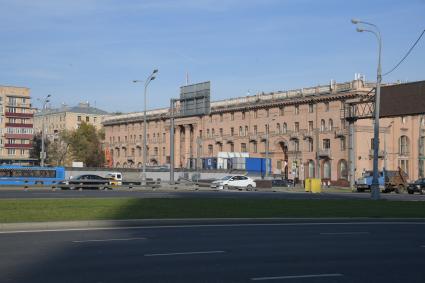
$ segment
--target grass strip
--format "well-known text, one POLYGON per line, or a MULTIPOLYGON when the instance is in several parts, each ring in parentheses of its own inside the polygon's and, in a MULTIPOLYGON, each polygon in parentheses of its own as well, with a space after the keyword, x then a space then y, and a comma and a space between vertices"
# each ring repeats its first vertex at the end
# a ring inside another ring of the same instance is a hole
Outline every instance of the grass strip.
POLYGON ((293 200, 271 199, 157 199, 123 198, 97 198, 92 199, 14 199, 0 200, 0 223, 29 222, 58 221, 85 220, 146 219, 185 218, 228 218, 232 217, 241 218, 286 217, 365 217, 388 218, 398 217, 402 218, 425 217, 425 202, 380 201, 362 200, 293 200))

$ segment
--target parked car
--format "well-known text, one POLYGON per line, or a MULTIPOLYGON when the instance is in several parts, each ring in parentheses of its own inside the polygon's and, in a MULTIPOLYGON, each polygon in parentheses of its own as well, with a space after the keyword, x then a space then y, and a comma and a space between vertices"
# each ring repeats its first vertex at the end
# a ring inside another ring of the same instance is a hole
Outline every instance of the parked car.
POLYGON ((251 178, 246 176, 240 175, 232 175, 234 176, 229 175, 217 180, 212 182, 210 186, 211 188, 222 189, 227 189, 231 187, 240 188, 245 188, 250 190, 256 187, 256 182, 251 178))
POLYGON ((60 182, 58 186, 62 189, 81 189, 79 188, 86 189, 108 189, 110 185, 111 179, 109 178, 105 178, 97 175, 89 174, 85 174, 60 182))
POLYGON ((294 185, 294 184, 293 180, 287 179, 273 179, 272 182, 272 187, 293 187, 294 185))
POLYGON ((408 186, 407 190, 409 194, 414 194, 414 192, 417 192, 421 194, 425 194, 425 178, 422 178, 417 180, 413 183, 410 183, 408 186))

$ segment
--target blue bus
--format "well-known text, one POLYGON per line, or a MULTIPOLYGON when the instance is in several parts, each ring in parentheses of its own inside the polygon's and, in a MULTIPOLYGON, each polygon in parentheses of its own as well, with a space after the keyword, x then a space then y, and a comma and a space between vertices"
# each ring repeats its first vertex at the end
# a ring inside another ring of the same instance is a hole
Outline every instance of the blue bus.
POLYGON ((61 181, 65 179, 65 167, 34 167, 30 166, 8 165, 2 165, 0 168, 0 185, 27 185, 42 184, 49 185, 56 184, 61 181))

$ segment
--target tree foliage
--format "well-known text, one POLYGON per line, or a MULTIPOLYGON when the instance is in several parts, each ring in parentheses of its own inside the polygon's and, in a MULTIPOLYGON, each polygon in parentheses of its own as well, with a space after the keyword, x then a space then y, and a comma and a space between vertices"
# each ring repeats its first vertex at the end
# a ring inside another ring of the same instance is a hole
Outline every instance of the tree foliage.
POLYGON ((101 142, 102 138, 102 131, 97 131, 94 126, 83 122, 78 129, 69 132, 65 132, 61 139, 67 147, 67 149, 69 148, 72 154, 74 161, 80 161, 84 162, 85 166, 90 167, 100 167, 104 165, 104 155, 102 150, 102 146, 101 142))

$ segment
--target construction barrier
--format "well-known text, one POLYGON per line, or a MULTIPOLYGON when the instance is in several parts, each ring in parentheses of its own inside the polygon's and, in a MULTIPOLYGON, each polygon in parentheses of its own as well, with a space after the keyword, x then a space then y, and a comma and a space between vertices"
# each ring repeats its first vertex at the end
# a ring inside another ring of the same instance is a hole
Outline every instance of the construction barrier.
POLYGON ((305 178, 305 182, 304 189, 305 187, 305 192, 318 193, 322 192, 321 191, 321 179, 317 178, 307 178, 306 180, 305 178))

